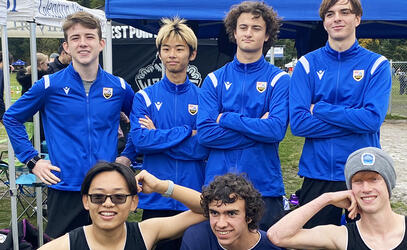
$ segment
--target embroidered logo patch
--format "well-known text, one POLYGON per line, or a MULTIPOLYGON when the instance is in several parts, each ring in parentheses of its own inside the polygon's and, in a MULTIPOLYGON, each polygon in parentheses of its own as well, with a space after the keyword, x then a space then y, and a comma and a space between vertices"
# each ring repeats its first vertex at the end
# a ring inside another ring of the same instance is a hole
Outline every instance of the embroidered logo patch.
POLYGON ((257 91, 261 93, 265 91, 267 87, 267 82, 258 82, 257 81, 256 86, 257 91))
POLYGON ((353 76, 354 80, 359 81, 363 79, 364 75, 364 70, 354 70, 353 72, 353 76))
POLYGON ((361 158, 362 164, 366 166, 370 166, 374 165, 375 161, 375 156, 373 154, 369 153, 365 153, 363 154, 362 154, 361 158))
POLYGON ((63 89, 66 95, 68 95, 70 88, 68 87, 64 87, 63 89))
POLYGON ((197 114, 198 110, 198 105, 190 104, 188 104, 188 112, 192 115, 193 115, 197 114))
POLYGON ((232 84, 231 82, 225 82, 224 85, 225 83, 226 90, 228 90, 232 84))
POLYGON ((103 95, 105 99, 110 99, 112 97, 113 93, 113 88, 108 88, 104 87, 103 90, 103 95))
POLYGON ((162 102, 155 102, 155 105, 158 111, 159 111, 162 105, 162 102))
POLYGON ((325 72, 325 71, 320 70, 316 72, 318 73, 317 74, 320 80, 321 80, 325 72))

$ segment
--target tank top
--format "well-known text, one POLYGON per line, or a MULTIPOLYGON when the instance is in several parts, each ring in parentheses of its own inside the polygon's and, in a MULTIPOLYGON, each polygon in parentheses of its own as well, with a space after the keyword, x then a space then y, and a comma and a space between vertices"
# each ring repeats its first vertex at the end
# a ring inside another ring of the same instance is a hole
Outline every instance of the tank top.
MULTIPOLYGON (((371 250, 364 242, 361 236, 357 227, 356 222, 352 222, 345 225, 348 231, 348 244, 347 249, 350 250, 355 250, 353 249, 362 250, 371 250)), ((395 248, 392 250, 406 250, 407 248, 407 232, 406 234, 407 228, 407 217, 405 217, 405 230, 403 239, 399 245, 395 248)))
MULTIPOLYGON (((123 250, 147 250, 143 239, 137 222, 126 222, 127 233, 125 246, 123 250)), ((86 239, 83 226, 69 232, 69 236, 70 248, 72 250, 90 250, 88 243, 86 239)))

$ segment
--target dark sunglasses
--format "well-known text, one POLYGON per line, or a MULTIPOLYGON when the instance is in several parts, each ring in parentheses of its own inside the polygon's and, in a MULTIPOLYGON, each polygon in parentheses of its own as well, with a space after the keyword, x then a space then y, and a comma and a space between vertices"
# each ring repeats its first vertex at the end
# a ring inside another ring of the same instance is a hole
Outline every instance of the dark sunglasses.
POLYGON ((99 194, 88 194, 92 203, 97 204, 103 204, 106 200, 108 196, 113 204, 122 204, 126 202, 128 196, 134 196, 130 194, 115 194, 111 195, 99 194))

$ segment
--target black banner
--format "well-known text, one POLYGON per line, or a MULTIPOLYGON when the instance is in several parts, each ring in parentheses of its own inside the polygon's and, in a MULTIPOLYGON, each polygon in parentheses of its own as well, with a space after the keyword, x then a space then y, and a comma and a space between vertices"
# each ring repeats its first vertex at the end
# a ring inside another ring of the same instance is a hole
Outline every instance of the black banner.
MULTIPOLYGON (((120 35, 120 39, 113 39, 113 74, 124 78, 132 87, 136 91, 143 89, 153 84, 161 79, 163 75, 161 62, 158 56, 154 38, 137 38, 135 33, 132 40, 128 34, 125 39, 122 38, 126 35, 120 35)), ((198 51, 196 59, 190 63, 187 72, 190 80, 200 87, 207 74, 221 67, 226 63, 232 60, 231 57, 219 51, 218 40, 214 39, 203 39, 198 41, 198 51)))

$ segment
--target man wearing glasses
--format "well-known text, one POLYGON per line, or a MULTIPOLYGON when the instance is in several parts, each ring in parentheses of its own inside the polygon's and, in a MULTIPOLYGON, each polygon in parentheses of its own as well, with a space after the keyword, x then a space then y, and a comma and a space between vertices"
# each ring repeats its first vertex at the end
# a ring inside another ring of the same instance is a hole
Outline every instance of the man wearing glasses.
MULTIPOLYGON (((360 24, 362 13, 362 8, 359 0, 323 0, 320 7, 319 12, 328 35, 327 45, 300 58, 292 76, 289 95, 290 124, 293 135, 305 137, 305 141, 301 158, 299 164, 299 173, 304 179, 300 195, 300 205, 304 205, 324 193, 345 190, 344 164, 350 153, 361 148, 371 146, 380 148, 379 131, 386 114, 391 86, 391 79, 389 63, 385 57, 362 48, 356 40, 356 27, 360 24)), ((327 206, 306 223, 304 228, 311 228, 318 225, 331 224, 340 225, 342 209, 331 206, 327 206)))
POLYGON ((41 249, 133 249, 141 250, 146 249, 152 249, 159 240, 177 236, 183 232, 188 226, 205 220, 200 205, 200 192, 174 184, 169 181, 159 180, 144 170, 135 177, 131 169, 119 163, 112 163, 102 162, 97 164, 87 173, 81 188, 82 202, 85 209, 89 211, 92 221, 91 225, 80 227, 44 245, 41 249), (138 202, 138 190, 147 193, 155 192, 175 198, 194 211, 187 211, 171 217, 154 218, 140 222, 126 222, 129 212, 136 209, 138 202), (143 185, 138 186, 137 182, 143 185))

